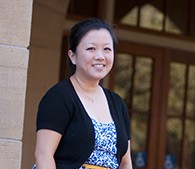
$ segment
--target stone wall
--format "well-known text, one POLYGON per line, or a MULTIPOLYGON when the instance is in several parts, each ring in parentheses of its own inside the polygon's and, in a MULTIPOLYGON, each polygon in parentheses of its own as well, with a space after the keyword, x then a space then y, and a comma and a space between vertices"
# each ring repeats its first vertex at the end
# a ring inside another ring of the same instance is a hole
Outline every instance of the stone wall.
POLYGON ((27 48, 29 45, 31 26, 32 0, 1 0, 0 3, 0 169, 17 169, 21 168, 22 145, 23 127, 24 112, 26 91, 27 71, 28 67, 29 51, 27 48))

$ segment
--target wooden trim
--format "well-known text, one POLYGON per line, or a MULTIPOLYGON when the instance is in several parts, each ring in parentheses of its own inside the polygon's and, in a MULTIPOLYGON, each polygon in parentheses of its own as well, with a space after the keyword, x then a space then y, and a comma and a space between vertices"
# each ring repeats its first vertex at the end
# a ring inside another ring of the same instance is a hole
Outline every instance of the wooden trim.
POLYGON ((160 113, 159 116, 159 126, 158 143, 158 153, 159 155, 157 161, 158 161, 157 164, 156 168, 161 169, 163 169, 164 159, 166 147, 166 136, 167 138, 166 132, 167 116, 167 112, 168 106, 167 108, 168 98, 169 87, 170 65, 169 67, 170 62, 170 58, 166 53, 164 57, 163 56, 162 64, 163 70, 161 76, 161 84, 159 89, 160 91, 159 95, 160 99, 160 106, 158 109, 160 113))
POLYGON ((189 64, 195 64, 195 53, 189 52, 177 51, 171 50, 170 49, 169 54, 171 57, 171 61, 173 61, 189 64))
POLYGON ((159 119, 160 113, 159 109, 161 102, 160 104, 160 100, 159 93, 160 93, 159 86, 161 86, 161 80, 160 80, 162 76, 161 77, 162 71, 162 51, 159 51, 159 57, 154 60, 153 72, 152 87, 151 106, 151 111, 149 128, 148 147, 148 161, 147 168, 150 169, 156 169, 157 163, 156 157, 158 157, 158 152, 157 150, 158 144, 159 138, 158 140, 159 123, 159 119))

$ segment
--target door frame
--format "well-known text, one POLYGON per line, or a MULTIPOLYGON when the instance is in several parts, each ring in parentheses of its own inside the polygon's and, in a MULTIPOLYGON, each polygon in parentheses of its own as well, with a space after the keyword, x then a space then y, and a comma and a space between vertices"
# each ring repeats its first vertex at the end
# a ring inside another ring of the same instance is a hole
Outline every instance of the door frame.
MULTIPOLYGON (((152 77, 151 102, 150 117, 148 129, 149 130, 147 138, 148 138, 147 143, 147 168, 152 169, 156 169, 156 167, 160 161, 158 160, 164 161, 159 156, 159 149, 158 151, 159 143, 159 133, 163 132, 159 132, 160 128, 159 126, 160 118, 161 111, 159 111, 159 107, 161 107, 162 98, 158 96, 164 94, 162 89, 166 88, 168 87, 164 87, 165 80, 163 83, 162 80, 162 76, 163 78, 165 72, 162 71, 163 65, 164 67, 163 61, 164 51, 162 48, 158 48, 151 46, 144 45, 120 41, 117 50, 118 53, 128 53, 132 55, 142 56, 152 58, 153 60, 153 70, 156 70, 152 72, 152 77), (151 103, 156 103, 154 104, 151 103)), ((131 113, 130 111, 130 115, 131 117, 131 113)), ((165 120, 164 116, 163 119, 165 120)))
MULTIPOLYGON (((169 87, 170 73, 170 63, 173 61, 178 61, 182 63, 186 63, 195 64, 195 53, 191 53, 183 51, 179 51, 157 47, 152 46, 133 43, 122 41, 120 41, 117 49, 116 53, 125 53, 133 55, 148 57, 152 58, 154 62, 153 66, 152 79, 151 100, 150 119, 148 128, 149 132, 148 131, 147 150, 147 169, 163 169, 164 163, 164 159, 166 151, 166 126, 167 122, 168 100, 169 87)), ((113 82, 112 84, 114 73, 111 72, 109 80, 110 80, 109 87, 113 90, 113 82)), ((131 117, 131 111, 130 114, 131 117)))

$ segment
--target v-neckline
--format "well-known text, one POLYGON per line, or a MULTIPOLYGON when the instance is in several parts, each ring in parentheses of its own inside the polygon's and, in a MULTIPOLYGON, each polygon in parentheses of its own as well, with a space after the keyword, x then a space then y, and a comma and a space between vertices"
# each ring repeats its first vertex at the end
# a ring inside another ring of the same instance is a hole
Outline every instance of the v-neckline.
POLYGON ((107 100, 108 106, 112 120, 108 122, 102 122, 98 120, 93 117, 90 116, 82 102, 78 94, 77 93, 75 88, 71 80, 70 79, 69 77, 69 82, 73 90, 73 92, 75 96, 82 108, 89 119, 91 120, 91 118, 95 119, 96 121, 102 123, 102 124, 106 124, 112 122, 114 122, 114 119, 112 111, 113 111, 111 107, 110 100, 108 99, 108 95, 106 94, 108 94, 105 89, 101 86, 100 86, 102 89, 104 93, 107 100))

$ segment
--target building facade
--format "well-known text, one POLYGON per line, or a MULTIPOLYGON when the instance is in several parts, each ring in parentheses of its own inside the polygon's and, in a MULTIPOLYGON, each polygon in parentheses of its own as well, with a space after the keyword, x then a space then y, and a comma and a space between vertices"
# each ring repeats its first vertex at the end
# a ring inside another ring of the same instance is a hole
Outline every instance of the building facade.
POLYGON ((36 135, 35 130, 36 114, 39 101, 45 92, 54 84, 67 76, 67 41, 69 30, 76 22, 89 17, 97 17, 106 20, 114 25, 119 41, 115 59, 115 64, 109 76, 104 79, 103 85, 119 93, 126 102, 128 106, 131 119, 132 150, 133 164, 135 169, 193 169, 195 165, 194 161, 195 155, 195 35, 195 2, 191 0, 172 1, 164 0, 155 1, 151 0, 84 0, 29 0, 9 1, 1 0, 0 5, 0 107, 0 169, 24 169, 31 168, 35 161, 34 152, 36 135))

